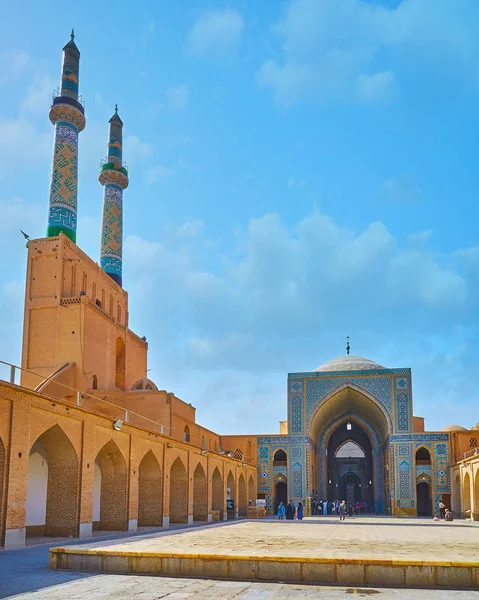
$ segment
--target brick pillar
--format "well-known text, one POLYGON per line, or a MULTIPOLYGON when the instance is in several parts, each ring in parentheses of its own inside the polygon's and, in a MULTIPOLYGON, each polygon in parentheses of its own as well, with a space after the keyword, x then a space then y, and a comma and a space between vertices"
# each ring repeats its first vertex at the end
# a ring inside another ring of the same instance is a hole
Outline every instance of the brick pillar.
POLYGON ((234 518, 237 519, 239 518, 239 487, 238 472, 238 468, 235 464, 234 471, 235 482, 234 495, 234 507, 235 505, 234 514, 234 518))
POLYGON ((5 534, 4 542, 5 548, 25 547, 26 527, 26 506, 28 483, 28 478, 30 443, 29 435, 30 427, 30 408, 18 396, 12 404, 12 417, 10 437, 11 443, 8 472, 16 476, 8 479, 5 534))
POLYGON ((212 466, 209 456, 207 453, 207 494, 208 500, 207 517, 207 521, 210 522, 212 521, 212 475, 214 470, 214 466, 212 466))
POLYGON ((225 462, 223 462, 222 467, 222 472, 224 491, 223 498, 224 496, 223 516, 223 520, 227 520, 227 477, 226 473, 225 462))
POLYGON ((189 524, 193 524, 194 518, 193 512, 194 490, 194 471, 193 466, 194 454, 190 449, 188 452, 187 470, 188 469, 187 475, 188 479, 188 499, 187 522, 189 524))
POLYGON ((163 527, 165 528, 169 527, 170 521, 169 512, 170 490, 170 461, 168 449, 168 444, 165 444, 164 446, 163 475, 164 473, 163 482, 163 527))
POLYGON ((92 536, 92 521, 93 499, 95 463, 94 444, 94 424, 91 422, 83 421, 81 477, 80 482, 80 508, 79 529, 78 534, 80 538, 87 538, 92 536))
POLYGON ((139 471, 138 450, 137 448, 139 439, 130 435, 130 439, 129 474, 129 492, 128 515, 128 531, 137 531, 138 525, 138 479, 139 471))

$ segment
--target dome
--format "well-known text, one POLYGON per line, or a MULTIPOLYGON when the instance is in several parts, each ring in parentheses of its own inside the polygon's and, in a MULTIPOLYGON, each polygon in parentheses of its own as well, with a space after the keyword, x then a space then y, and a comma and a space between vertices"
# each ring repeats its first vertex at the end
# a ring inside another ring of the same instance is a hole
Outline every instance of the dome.
POLYGON ((452 424, 442 429, 442 431, 446 432, 461 431, 468 431, 466 428, 455 424, 452 424))
POLYGON ((385 367, 371 360, 362 357, 350 355, 345 355, 329 361, 314 369, 314 372, 346 371, 365 370, 376 370, 385 369, 385 367))
POLYGON ((132 387, 131 386, 131 391, 151 391, 156 392, 159 390, 158 389, 154 382, 147 378, 143 378, 134 383, 132 387))

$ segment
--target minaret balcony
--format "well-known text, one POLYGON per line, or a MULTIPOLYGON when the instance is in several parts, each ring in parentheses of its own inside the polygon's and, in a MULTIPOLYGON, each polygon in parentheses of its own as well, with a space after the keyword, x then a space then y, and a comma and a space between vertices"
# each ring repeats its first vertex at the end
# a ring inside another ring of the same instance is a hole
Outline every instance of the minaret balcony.
POLYGON ((109 184, 115 184, 119 186, 123 189, 127 188, 129 183, 127 165, 110 162, 102 161, 100 168, 99 180, 102 185, 109 184))

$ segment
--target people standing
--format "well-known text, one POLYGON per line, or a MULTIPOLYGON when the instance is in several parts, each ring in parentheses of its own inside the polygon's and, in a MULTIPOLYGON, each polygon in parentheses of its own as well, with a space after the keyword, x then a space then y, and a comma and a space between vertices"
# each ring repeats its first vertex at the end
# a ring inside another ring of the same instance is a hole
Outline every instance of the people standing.
POLYGON ((345 500, 342 500, 339 506, 340 521, 345 521, 346 511, 346 504, 345 500))
POLYGON ((285 506, 284 506, 283 502, 280 502, 277 513, 278 515, 278 520, 283 520, 286 512, 285 506))
POLYGON ((327 500, 324 500, 323 505, 323 515, 327 515, 327 510, 328 504, 327 500))
POLYGON ((303 506, 301 502, 299 502, 298 506, 297 515, 297 519, 299 520, 303 520, 303 506))
POLYGON ((444 518, 445 517, 445 513, 446 507, 442 500, 439 503, 440 514, 440 518, 444 518))
POLYGON ((293 520, 294 518, 295 511, 293 506, 291 502, 287 505, 285 513, 287 521, 288 520, 293 520))

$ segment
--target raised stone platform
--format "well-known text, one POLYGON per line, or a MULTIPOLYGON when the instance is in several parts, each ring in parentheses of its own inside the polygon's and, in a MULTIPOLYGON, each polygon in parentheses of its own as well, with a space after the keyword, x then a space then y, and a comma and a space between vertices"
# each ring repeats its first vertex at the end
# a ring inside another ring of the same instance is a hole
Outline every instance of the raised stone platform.
POLYGON ((112 573, 143 573, 182 576, 255 580, 289 581, 362 586, 473 588, 479 587, 479 527, 465 522, 434 523, 430 520, 402 520, 382 518, 354 518, 342 523, 327 517, 312 517, 301 522, 273 521, 227 523, 202 527, 182 532, 164 532, 118 541, 77 545, 51 549, 51 567, 84 571, 100 571, 112 573))

